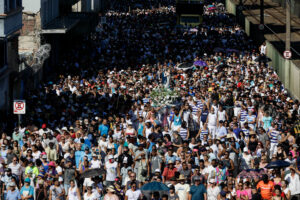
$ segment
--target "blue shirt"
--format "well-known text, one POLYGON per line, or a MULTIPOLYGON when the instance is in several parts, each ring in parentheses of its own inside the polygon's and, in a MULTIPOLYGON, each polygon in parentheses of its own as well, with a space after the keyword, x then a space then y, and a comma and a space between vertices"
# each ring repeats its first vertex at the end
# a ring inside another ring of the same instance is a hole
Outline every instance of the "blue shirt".
POLYGON ((191 186, 190 191, 191 192, 189 192, 192 196, 191 200, 204 200, 204 193, 208 193, 207 192, 203 184, 201 184, 197 186, 195 185, 191 186))
POLYGON ((6 200, 17 200, 21 199, 20 192, 19 191, 15 189, 13 192, 10 190, 8 190, 6 198, 6 200))
POLYGON ((178 116, 174 115, 174 123, 173 121, 174 125, 174 126, 178 126, 181 125, 181 118, 179 114, 178 116))
POLYGON ((143 135, 143 131, 144 127, 143 123, 139 123, 138 126, 138 135, 144 136, 143 135))
MULTIPOLYGON (((217 131, 218 133, 218 137, 221 137, 227 135, 227 129, 223 126, 217 129, 219 130, 217 131)), ((225 137, 221 139, 221 141, 225 141, 225 137)))
POLYGON ((101 135, 101 136, 106 135, 107 137, 109 129, 108 125, 101 124, 98 129, 100 131, 101 135))
POLYGON ((30 186, 27 188, 24 186, 22 187, 20 192, 21 196, 28 196, 32 195, 31 199, 30 197, 29 200, 34 200, 33 196, 34 194, 34 188, 31 186, 30 186))
POLYGON ((263 127, 265 130, 269 130, 267 129, 271 126, 271 122, 273 121, 272 117, 268 116, 270 117, 263 117, 262 121, 263 121, 264 124, 263 127))
POLYGON ((79 166, 79 163, 82 157, 83 154, 84 156, 84 152, 82 151, 76 151, 75 154, 75 158, 76 168, 80 167, 79 166))
MULTIPOLYGON (((81 162, 85 161, 83 159, 85 156, 89 159, 87 160, 90 161, 92 160, 92 154, 91 153, 85 154, 87 153, 83 153, 81 158, 81 162)), ((76 156, 76 155, 75 154, 75 156, 76 156)))

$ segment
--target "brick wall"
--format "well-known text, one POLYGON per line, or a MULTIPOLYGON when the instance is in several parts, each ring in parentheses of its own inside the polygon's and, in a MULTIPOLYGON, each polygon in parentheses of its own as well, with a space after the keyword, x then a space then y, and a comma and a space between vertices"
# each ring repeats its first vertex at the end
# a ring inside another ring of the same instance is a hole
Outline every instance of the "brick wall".
POLYGON ((35 30, 38 29, 40 29, 40 17, 39 13, 35 14, 31 13, 23 13, 22 18, 23 22, 23 26, 21 32, 21 36, 28 35, 33 35, 35 30))

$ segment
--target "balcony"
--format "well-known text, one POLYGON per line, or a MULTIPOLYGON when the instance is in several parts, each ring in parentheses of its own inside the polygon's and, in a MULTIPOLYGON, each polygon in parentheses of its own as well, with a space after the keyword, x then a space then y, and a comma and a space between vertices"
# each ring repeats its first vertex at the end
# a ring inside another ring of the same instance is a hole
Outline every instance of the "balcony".
POLYGON ((0 38, 4 38, 9 36, 22 28, 22 7, 18 7, 12 11, 4 14, 0 14, 0 38))

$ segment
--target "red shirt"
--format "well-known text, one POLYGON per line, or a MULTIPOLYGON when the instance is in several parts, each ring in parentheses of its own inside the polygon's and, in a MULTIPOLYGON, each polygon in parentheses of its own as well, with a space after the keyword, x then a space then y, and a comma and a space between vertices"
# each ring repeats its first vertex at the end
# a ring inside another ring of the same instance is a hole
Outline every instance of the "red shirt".
POLYGON ((166 181, 168 181, 173 177, 175 176, 175 172, 177 172, 177 168, 173 168, 172 170, 167 167, 165 167, 163 172, 162 176, 164 176, 166 181))

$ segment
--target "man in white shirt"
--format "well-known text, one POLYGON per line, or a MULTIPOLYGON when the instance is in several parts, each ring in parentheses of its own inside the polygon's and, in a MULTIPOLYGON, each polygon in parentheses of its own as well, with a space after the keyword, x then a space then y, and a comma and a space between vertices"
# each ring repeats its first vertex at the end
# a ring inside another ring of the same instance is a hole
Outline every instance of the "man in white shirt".
POLYGON ((291 173, 286 175, 285 178, 289 183, 289 188, 291 192, 291 199, 300 199, 300 178, 299 173, 300 173, 297 168, 291 167, 290 166, 290 171, 291 173))
POLYGON ((189 185, 185 183, 185 178, 183 174, 181 174, 178 180, 180 182, 175 185, 175 192, 179 197, 180 200, 188 200, 189 192, 190 190, 190 186, 189 185))
POLYGON ((93 154, 92 157, 93 159, 89 162, 91 162, 91 167, 92 169, 96 168, 100 168, 101 166, 101 161, 98 159, 96 154, 93 154))
POLYGON ((21 166, 18 162, 18 158, 16 157, 14 157, 12 161, 13 162, 9 164, 8 167, 9 168, 11 169, 12 173, 13 174, 17 176, 18 178, 22 178, 19 176, 21 176, 22 170, 21 166))
POLYGON ((118 164, 119 163, 115 162, 113 155, 109 155, 108 157, 108 161, 106 162, 104 167, 106 171, 106 186, 113 185, 116 177, 117 177, 117 168, 118 164))
POLYGON ((208 200, 214 200, 218 199, 218 196, 220 192, 220 188, 218 187, 214 178, 213 178, 209 180, 209 184, 207 190, 207 196, 208 200))
POLYGON ((217 138, 218 138, 223 142, 225 142, 225 138, 227 135, 227 130, 224 126, 224 121, 220 120, 222 121, 219 121, 219 127, 217 129, 217 138))
POLYGON ((215 112, 214 108, 211 108, 211 113, 210 111, 207 118, 208 128, 209 130, 212 138, 215 139, 216 137, 216 132, 217 118, 217 114, 215 112))

